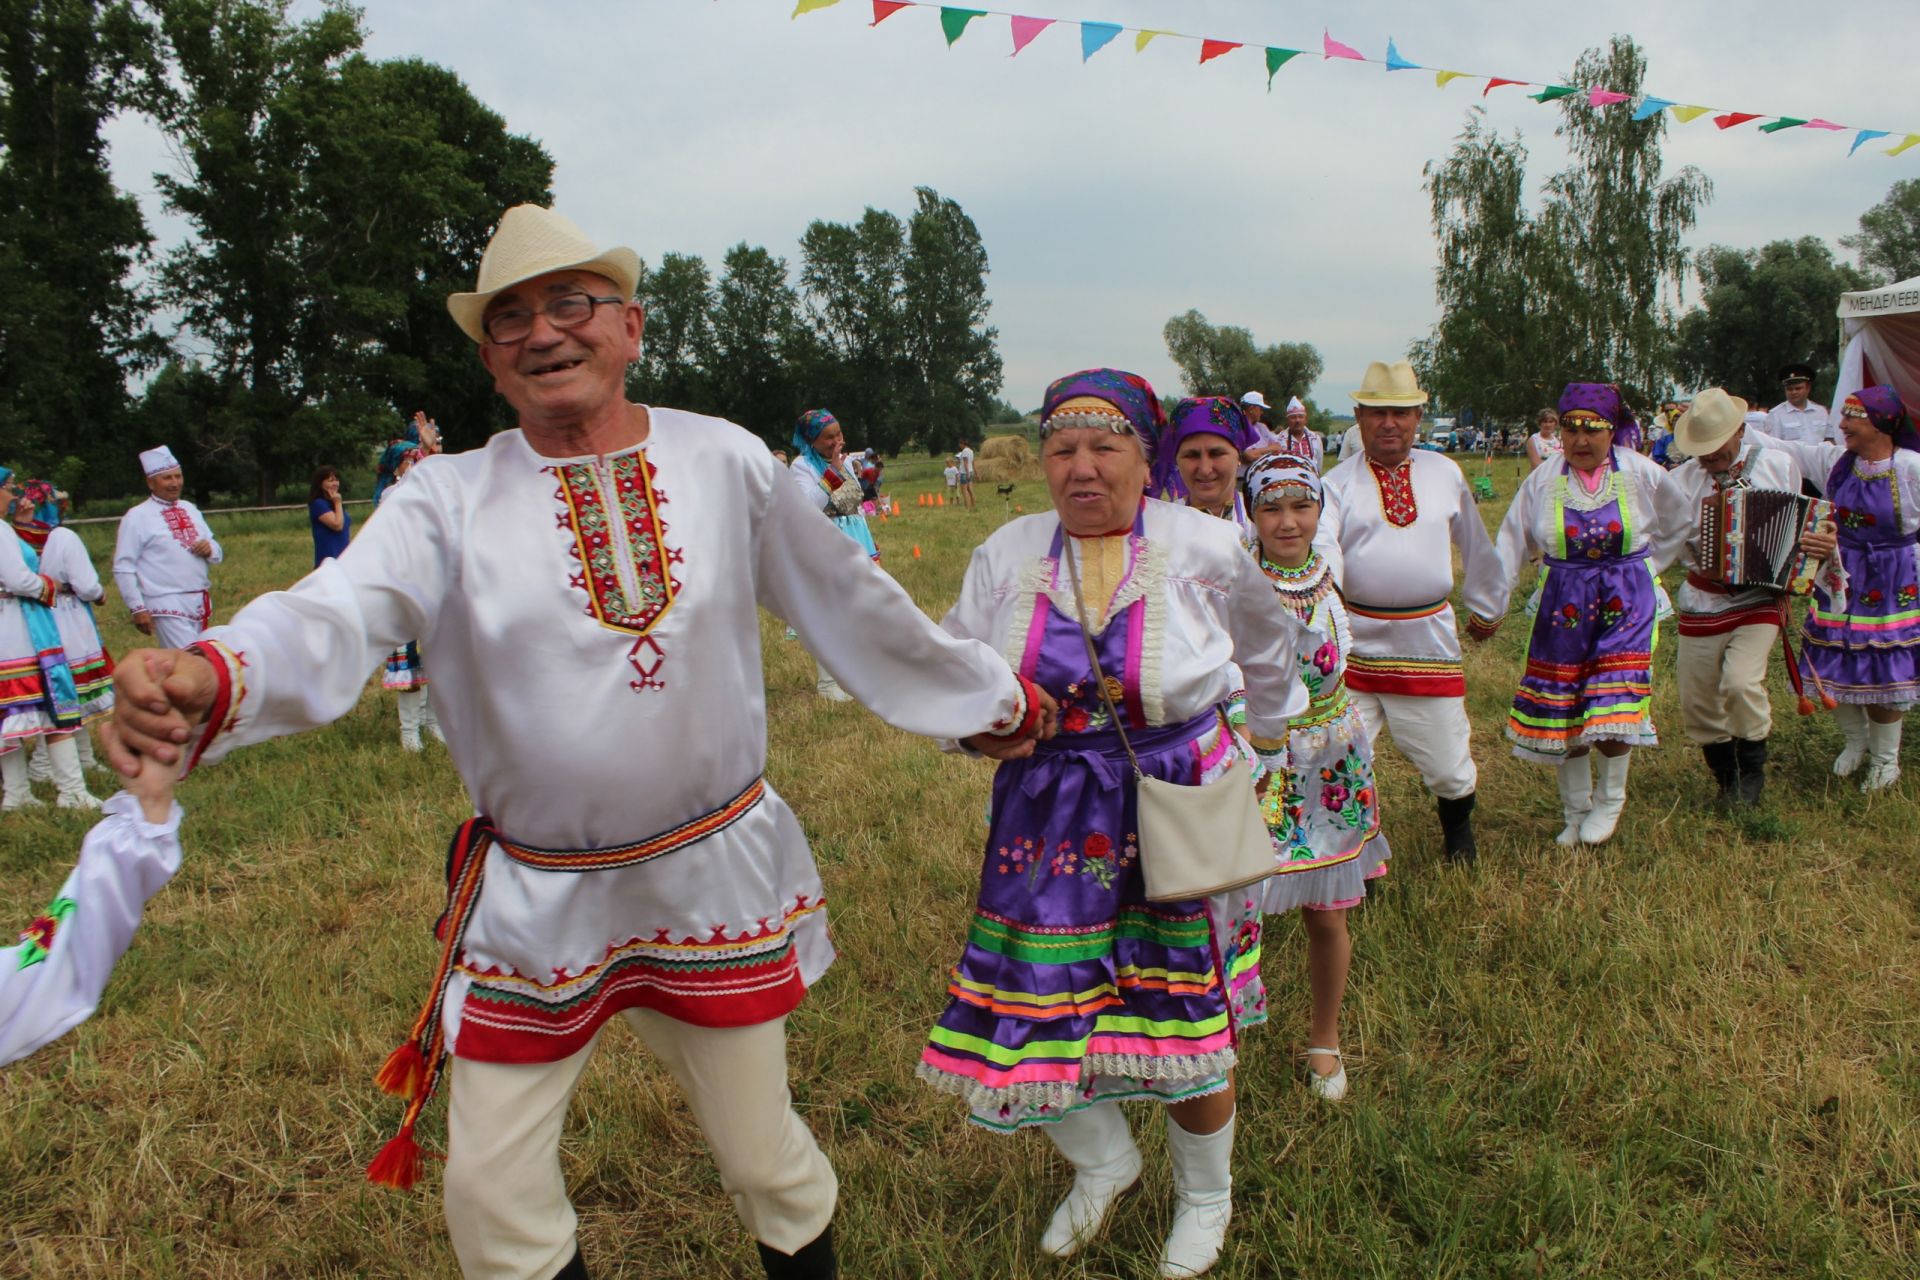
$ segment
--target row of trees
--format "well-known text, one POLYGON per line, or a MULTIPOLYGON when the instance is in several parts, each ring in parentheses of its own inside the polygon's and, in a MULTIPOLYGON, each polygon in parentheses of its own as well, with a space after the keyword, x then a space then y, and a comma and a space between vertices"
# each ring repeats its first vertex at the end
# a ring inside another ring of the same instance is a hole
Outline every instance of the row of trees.
POLYGON ((1278 423, 1280 410, 1290 396, 1298 395, 1309 408, 1309 427, 1323 431, 1331 418, 1308 398, 1307 392, 1325 367, 1316 347, 1300 341, 1258 345, 1246 327, 1211 324, 1197 309, 1169 319, 1162 330, 1165 343, 1189 395, 1224 395, 1238 398, 1248 391, 1257 390, 1276 408, 1270 417, 1278 423))
MULTIPOLYGON (((270 496, 318 463, 359 459, 417 407, 436 417, 454 448, 474 446, 505 423, 503 405, 444 313, 445 294, 466 287, 501 210, 518 202, 550 203, 553 160, 536 141, 515 133, 451 71, 417 60, 368 59, 359 11, 331 0, 317 16, 295 22, 288 0, 0 0, 0 290, 0 434, 8 458, 80 495, 125 493, 139 482, 130 461, 138 447, 165 440, 190 464, 194 488, 270 496), (154 177, 163 206, 190 227, 184 243, 159 255, 137 202, 112 182, 101 128, 123 112, 145 116, 167 135, 178 169, 154 177)), ((985 289, 987 257, 976 227, 956 203, 924 189, 908 219, 872 209, 854 226, 816 221, 803 237, 797 290, 782 259, 744 244, 727 253, 718 280, 698 257, 669 254, 645 278, 646 360, 634 373, 635 394, 735 417, 779 442, 802 406, 825 403, 847 416, 863 443, 947 448, 996 410, 1001 374, 985 289)))

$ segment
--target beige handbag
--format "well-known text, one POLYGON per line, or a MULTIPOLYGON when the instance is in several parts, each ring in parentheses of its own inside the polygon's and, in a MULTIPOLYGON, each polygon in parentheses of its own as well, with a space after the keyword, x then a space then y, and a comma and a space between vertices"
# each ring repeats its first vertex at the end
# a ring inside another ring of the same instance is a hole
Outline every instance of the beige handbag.
POLYGON ((1128 740, 1121 715, 1112 697, 1085 619, 1085 606, 1073 546, 1062 547, 1072 582, 1082 638, 1101 694, 1133 769, 1137 788, 1138 843, 1147 901, 1186 901, 1237 889, 1263 880, 1276 872, 1277 860, 1247 762, 1236 758, 1223 774, 1206 784, 1185 785, 1145 776, 1128 740))

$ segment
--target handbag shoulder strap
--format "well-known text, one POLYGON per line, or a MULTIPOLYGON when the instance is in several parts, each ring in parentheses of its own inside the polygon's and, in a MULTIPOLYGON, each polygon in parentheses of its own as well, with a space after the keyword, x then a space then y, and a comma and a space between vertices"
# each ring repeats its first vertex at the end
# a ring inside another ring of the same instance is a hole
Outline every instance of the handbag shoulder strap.
POLYGON ((1084 601, 1073 541, 1070 534, 1063 542, 1062 555, 1066 559, 1073 588, 1076 608, 1076 618, 1086 651, 1102 697, 1137 778, 1145 776, 1127 737, 1122 717, 1108 689, 1107 680, 1086 622, 1084 601))

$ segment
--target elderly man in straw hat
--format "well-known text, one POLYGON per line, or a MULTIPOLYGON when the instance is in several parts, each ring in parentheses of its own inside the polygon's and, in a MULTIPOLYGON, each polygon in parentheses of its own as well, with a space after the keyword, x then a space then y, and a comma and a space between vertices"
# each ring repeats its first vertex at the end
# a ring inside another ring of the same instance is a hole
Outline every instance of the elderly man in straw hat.
POLYGON ((445 1068, 451 1080, 444 1206, 455 1250, 467 1276, 535 1280, 586 1275, 556 1151, 569 1099, 608 1018, 619 1013, 678 1080, 770 1277, 833 1277, 834 1173, 789 1101, 784 1021, 831 961, 821 882, 798 821, 765 780, 765 712, 757 608, 783 616, 857 698, 899 727, 1014 758, 1051 724, 1051 704, 986 646, 946 635, 856 545, 813 511, 756 437, 725 421, 627 402, 623 378, 639 350, 645 315, 633 298, 640 263, 630 248, 599 249, 571 221, 538 206, 508 210, 481 260, 478 288, 447 303, 520 423, 472 453, 425 458, 347 550, 287 591, 262 596, 186 651, 139 651, 122 661, 112 760, 129 777, 141 756, 209 763, 235 747, 325 724, 348 712, 390 649, 416 637, 431 651, 449 751, 478 812, 452 839, 438 968, 411 1037, 378 1073, 381 1086, 410 1099, 400 1131, 368 1168, 373 1180, 405 1188, 418 1174, 414 1129, 445 1068))
POLYGON ((1724 805, 1756 805, 1763 791, 1771 725, 1771 707, 1767 681, 1770 656, 1781 637, 1782 593, 1763 586, 1730 586, 1701 574, 1701 528, 1697 517, 1705 498, 1742 487, 1800 492, 1801 477, 1794 461, 1783 450, 1766 448, 1749 438, 1745 425, 1748 403, 1715 386, 1699 393, 1677 421, 1669 451, 1688 458, 1670 474, 1696 520, 1683 551, 1688 574, 1676 597, 1679 633, 1676 672, 1684 729, 1689 739, 1700 746, 1724 805))
POLYGON ((1352 393, 1362 450, 1337 464, 1325 477, 1325 510, 1316 544, 1329 558, 1342 584, 1353 633, 1346 680, 1375 743, 1385 729, 1418 770, 1436 799, 1447 858, 1470 863, 1478 854, 1471 821, 1478 775, 1470 750, 1461 649, 1450 599, 1454 590, 1453 548, 1461 552, 1469 629, 1478 639, 1492 635, 1507 607, 1507 587, 1497 554, 1460 468, 1441 454, 1414 449, 1427 398, 1409 362, 1370 364, 1360 389, 1352 393))

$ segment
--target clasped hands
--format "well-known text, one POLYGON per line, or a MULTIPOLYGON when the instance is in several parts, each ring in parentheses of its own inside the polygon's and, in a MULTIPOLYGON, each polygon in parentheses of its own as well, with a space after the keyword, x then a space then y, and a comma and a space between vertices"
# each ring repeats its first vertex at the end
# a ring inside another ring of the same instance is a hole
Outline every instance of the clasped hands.
POLYGON ((172 767, 179 764, 198 725, 202 724, 218 693, 217 677, 211 662, 197 653, 183 650, 137 649, 122 656, 115 667, 115 707, 113 717, 101 727, 101 737, 110 764, 123 776, 130 779, 140 775, 143 760, 150 759, 172 767))
POLYGON ((1052 696, 1037 687, 1033 691, 1040 700, 1040 713, 1027 733, 1021 736, 1005 737, 983 733, 964 740, 961 745, 997 761, 1019 760, 1033 755, 1037 741, 1051 739, 1058 730, 1059 722, 1058 704, 1052 696))

